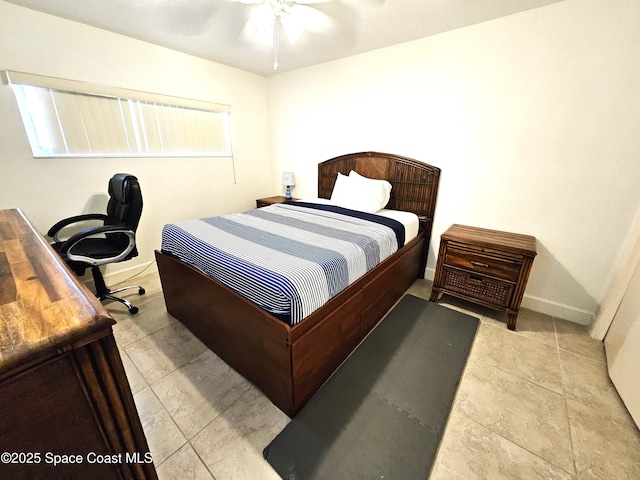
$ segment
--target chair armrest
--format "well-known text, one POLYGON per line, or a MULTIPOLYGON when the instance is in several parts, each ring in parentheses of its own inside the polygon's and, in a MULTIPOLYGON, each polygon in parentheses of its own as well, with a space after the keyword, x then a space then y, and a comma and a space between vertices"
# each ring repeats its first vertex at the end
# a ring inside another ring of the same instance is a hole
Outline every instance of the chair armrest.
POLYGON ((67 240, 62 243, 59 249, 59 253, 65 255, 68 260, 86 263, 92 266, 96 266, 111 263, 115 263, 124 260, 127 256, 135 247, 135 232, 125 227, 113 225, 111 226, 105 226, 90 228, 77 233, 72 236, 67 240), (108 233, 122 233, 127 235, 129 241, 127 246, 117 255, 113 257, 101 258, 95 258, 87 256, 70 253, 70 250, 77 244, 90 237, 107 234, 108 233))
POLYGON ((101 220, 103 221, 107 219, 107 215, 98 213, 94 213, 92 214, 85 214, 73 216, 62 220, 58 222, 49 229, 47 233, 48 237, 53 237, 56 242, 61 242, 57 237, 58 232, 64 228, 75 223, 78 223, 91 220, 101 220))

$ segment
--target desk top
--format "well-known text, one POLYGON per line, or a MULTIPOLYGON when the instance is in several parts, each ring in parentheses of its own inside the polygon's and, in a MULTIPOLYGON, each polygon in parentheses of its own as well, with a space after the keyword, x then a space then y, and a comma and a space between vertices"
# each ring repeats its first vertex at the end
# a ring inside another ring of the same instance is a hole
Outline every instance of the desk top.
POLYGON ((39 358, 53 355, 57 352, 72 347, 86 337, 102 332, 108 333, 115 322, 98 300, 76 277, 33 226, 20 210, 0 210, 0 373, 39 358))

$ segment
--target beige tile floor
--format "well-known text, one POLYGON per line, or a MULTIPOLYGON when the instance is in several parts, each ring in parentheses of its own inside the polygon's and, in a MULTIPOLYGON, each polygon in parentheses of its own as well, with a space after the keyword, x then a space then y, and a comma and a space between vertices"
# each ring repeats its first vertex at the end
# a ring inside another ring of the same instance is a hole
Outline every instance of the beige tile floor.
MULTIPOLYGON (((467 479, 640 479, 640 434, 608 378, 602 343, 591 339, 580 326, 531 311, 520 312, 516 333, 507 330, 502 314, 444 296, 438 303, 479 317, 481 322, 430 477, 434 480, 467 479)), ((117 322, 114 332, 130 382, 134 397, 160 479, 273 480, 278 478, 262 457, 262 450, 289 421, 264 395, 222 361, 166 312, 157 275, 153 273, 137 279, 148 291, 141 298, 134 293, 128 296, 141 308, 137 315, 131 317, 121 305, 112 303, 107 305, 117 322)), ((428 299, 431 283, 419 279, 407 292, 428 299)))

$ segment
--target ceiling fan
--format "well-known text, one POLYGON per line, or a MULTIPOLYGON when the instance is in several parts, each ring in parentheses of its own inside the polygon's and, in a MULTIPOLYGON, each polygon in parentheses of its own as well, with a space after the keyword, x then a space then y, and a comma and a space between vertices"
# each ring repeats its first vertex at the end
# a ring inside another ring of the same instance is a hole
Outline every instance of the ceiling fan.
POLYGON ((249 22, 255 30, 255 37, 261 44, 273 47, 274 59, 274 70, 278 70, 278 51, 280 31, 283 30, 292 44, 300 38, 305 29, 305 21, 311 14, 322 14, 308 5, 323 3, 331 0, 235 0, 244 5, 259 5, 251 11, 249 22))

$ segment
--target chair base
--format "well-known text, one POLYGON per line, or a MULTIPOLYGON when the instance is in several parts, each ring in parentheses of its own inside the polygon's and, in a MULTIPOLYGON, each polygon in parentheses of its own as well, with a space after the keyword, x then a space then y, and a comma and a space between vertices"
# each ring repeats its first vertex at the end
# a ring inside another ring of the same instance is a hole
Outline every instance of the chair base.
POLYGON ((131 304, 128 300, 114 295, 115 294, 129 289, 136 288, 138 289, 138 294, 141 295, 145 294, 145 289, 141 286, 130 286, 122 287, 112 290, 107 287, 101 272, 98 266, 92 266, 92 273, 96 290, 96 297, 102 301, 108 300, 120 302, 126 306, 130 314, 135 314, 139 311, 138 307, 131 304))

